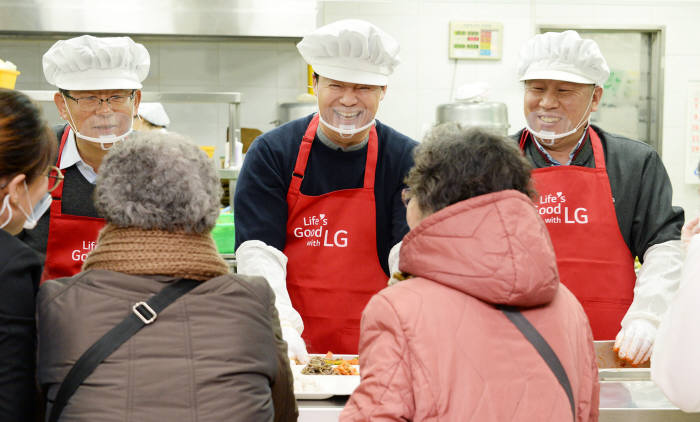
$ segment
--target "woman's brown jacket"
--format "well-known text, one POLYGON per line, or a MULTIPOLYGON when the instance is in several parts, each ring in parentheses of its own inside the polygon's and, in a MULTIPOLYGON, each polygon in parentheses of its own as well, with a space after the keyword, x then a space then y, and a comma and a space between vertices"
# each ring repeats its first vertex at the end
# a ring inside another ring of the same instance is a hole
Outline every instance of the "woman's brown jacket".
MULTIPOLYGON (((223 275, 204 282, 163 310, 154 323, 143 328, 110 356, 90 375, 71 398, 62 414, 62 421, 217 421, 293 421, 297 419, 297 408, 293 393, 293 381, 274 303, 274 294, 263 278, 223 275)), ((146 300, 174 279, 168 276, 138 276, 103 270, 88 270, 73 277, 48 281, 41 286, 37 301, 39 330, 38 377, 48 396, 48 413, 61 381, 81 354, 103 335, 127 316, 135 302, 146 300)))

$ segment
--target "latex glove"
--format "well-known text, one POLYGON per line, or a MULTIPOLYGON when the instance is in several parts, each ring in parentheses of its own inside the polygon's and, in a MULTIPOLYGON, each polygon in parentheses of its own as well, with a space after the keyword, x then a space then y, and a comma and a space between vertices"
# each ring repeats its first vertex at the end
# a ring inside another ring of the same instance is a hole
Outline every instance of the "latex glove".
POLYGON ((402 243, 402 241, 394 245, 391 249, 389 253, 388 260, 389 271, 390 277, 387 284, 390 286, 400 281, 400 276, 398 279, 394 274, 400 273, 399 266, 399 260, 400 250, 402 243))
POLYGON ((648 359, 650 350, 655 340, 656 330, 668 308, 679 287, 681 274, 683 249, 681 240, 672 240, 648 247, 644 256, 643 263, 638 273, 634 289, 634 299, 623 319, 621 324, 623 328, 616 338, 615 348, 619 348, 619 356, 636 364, 643 363, 648 359))
POLYGON ((289 325, 281 325, 283 339, 287 342, 288 355, 290 362, 294 359, 301 364, 306 364, 309 360, 309 356, 306 349, 305 343, 298 331, 293 327, 289 325))
POLYGON ((696 217, 696 218, 690 221, 686 222, 682 229, 681 235, 681 239, 686 249, 692 237, 696 234, 700 233, 700 224, 698 224, 700 221, 700 217, 696 217))
POLYGON ((304 327, 303 322, 299 314, 293 307, 286 286, 286 270, 287 258, 283 252, 258 240, 249 240, 240 245, 236 251, 237 273, 245 275, 260 276, 266 279, 275 294, 275 306, 278 312, 280 321, 283 325, 291 325, 300 335, 304 327))
POLYGON ((657 326, 653 323, 646 319, 641 318, 624 321, 622 330, 617 334, 613 350, 617 352, 619 358, 630 362, 634 365, 638 365, 646 362, 651 355, 653 348, 653 344, 656 336, 657 326))

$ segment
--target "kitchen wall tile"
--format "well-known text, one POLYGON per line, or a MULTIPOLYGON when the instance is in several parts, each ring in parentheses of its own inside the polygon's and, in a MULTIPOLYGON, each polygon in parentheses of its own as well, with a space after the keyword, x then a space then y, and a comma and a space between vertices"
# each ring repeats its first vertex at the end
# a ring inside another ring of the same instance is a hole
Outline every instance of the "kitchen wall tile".
POLYGON ((45 83, 45 79, 41 62, 42 56, 45 52, 38 41, 30 40, 0 39, 0 59, 14 63, 20 73, 17 78, 16 85, 16 89, 39 89, 38 87, 45 83))
POLYGON ((143 43, 150 55, 150 67, 148 77, 143 81, 144 90, 156 91, 156 92, 160 90, 160 83, 161 79, 160 70, 160 47, 161 43, 158 41, 136 41, 143 43))
POLYGON ((277 68, 277 88, 294 89, 304 91, 307 85, 307 65, 299 53, 295 45, 285 45, 279 46, 276 54, 277 68))
POLYGON ((274 88, 260 87, 242 87, 240 91, 243 94, 241 106, 241 126, 260 129, 264 132, 274 127, 274 122, 277 118, 277 90, 274 88))
POLYGON ((417 97, 416 90, 407 90, 387 92, 387 94, 381 103, 377 115, 377 119, 404 134, 410 137, 414 138, 418 130, 418 119, 416 106, 417 104, 417 97))
POLYGON ((219 85, 219 48, 215 43, 199 42, 162 42, 160 48, 160 70, 159 75, 162 86, 169 86, 183 84, 212 87, 216 89, 219 85))
POLYGON ((656 22, 673 22, 673 25, 665 25, 665 49, 667 55, 691 55, 696 56, 700 55, 700 30, 697 29, 698 22, 700 22, 700 4, 690 5, 686 10, 674 10, 663 13, 662 8, 656 8, 654 12, 667 17, 666 19, 660 21, 655 19, 656 22))
POLYGON ((275 89, 277 85, 277 69, 279 60, 277 56, 276 46, 275 42, 255 42, 249 45, 235 44, 219 44, 220 63, 217 70, 222 87, 231 87, 225 90, 238 90, 238 87, 258 87, 267 86, 275 89))
POLYGON ((219 115, 219 109, 226 108, 220 104, 163 104, 170 118, 171 123, 168 129, 191 137, 196 144, 201 145, 215 145, 221 140, 225 138, 225 134, 222 130, 219 115))

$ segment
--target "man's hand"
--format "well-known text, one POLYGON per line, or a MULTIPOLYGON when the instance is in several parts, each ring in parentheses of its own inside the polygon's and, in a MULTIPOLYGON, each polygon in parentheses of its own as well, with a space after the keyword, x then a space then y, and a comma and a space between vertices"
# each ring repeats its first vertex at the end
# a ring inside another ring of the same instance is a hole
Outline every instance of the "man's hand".
POLYGON ((692 237, 696 234, 700 233, 700 224, 698 224, 700 221, 700 217, 696 217, 696 218, 688 222, 683 226, 681 234, 681 239, 687 249, 687 247, 692 237))
POLYGON ((287 343, 289 361, 295 360, 301 364, 308 364, 309 358, 304 341, 296 329, 290 326, 282 326, 282 337, 287 343))
POLYGON ((635 365, 639 365, 644 363, 650 358, 652 351, 657 329, 656 325, 644 318, 633 319, 626 323, 617 335, 613 349, 618 353, 618 357, 635 365))

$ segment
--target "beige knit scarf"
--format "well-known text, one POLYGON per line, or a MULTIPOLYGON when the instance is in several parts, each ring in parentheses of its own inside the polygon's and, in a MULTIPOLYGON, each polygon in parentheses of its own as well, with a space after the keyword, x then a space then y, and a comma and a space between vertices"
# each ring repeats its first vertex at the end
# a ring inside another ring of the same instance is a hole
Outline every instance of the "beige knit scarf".
POLYGON ((161 230, 147 230, 136 228, 120 228, 108 223, 100 232, 95 249, 91 251, 84 263, 82 269, 99 269, 138 275, 166 275, 204 281, 217 276, 229 273, 229 268, 225 261, 220 257, 210 234, 193 234, 181 232, 169 232, 161 230))

